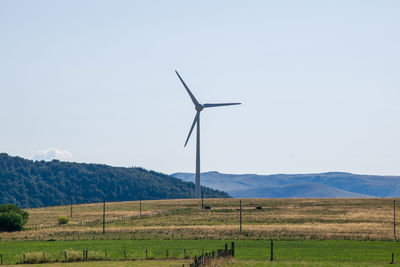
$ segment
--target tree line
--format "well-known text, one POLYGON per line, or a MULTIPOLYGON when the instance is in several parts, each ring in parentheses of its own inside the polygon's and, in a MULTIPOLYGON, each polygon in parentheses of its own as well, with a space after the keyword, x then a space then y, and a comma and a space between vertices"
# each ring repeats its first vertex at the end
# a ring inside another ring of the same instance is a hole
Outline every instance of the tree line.
MULTIPOLYGON (((74 203, 87 203, 105 201, 127 201, 143 199, 163 199, 194 198, 195 185, 191 182, 186 182, 168 175, 135 167, 130 168, 120 167, 113 167, 101 164, 92 164, 68 162, 63 162, 58 160, 48 161, 35 161, 24 159, 20 157, 12 157, 5 153, 0 153, 0 186, 1 190, 0 199, 0 204, 14 204, 24 208, 61 205, 69 204, 72 198, 74 203)), ((202 190, 205 198, 216 198, 231 197, 226 193, 221 191, 203 187, 202 190)))

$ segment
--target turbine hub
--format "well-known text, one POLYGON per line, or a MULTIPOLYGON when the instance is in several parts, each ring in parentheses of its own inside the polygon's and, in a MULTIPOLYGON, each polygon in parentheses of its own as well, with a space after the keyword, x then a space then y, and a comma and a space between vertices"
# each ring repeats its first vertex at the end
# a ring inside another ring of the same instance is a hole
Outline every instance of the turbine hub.
POLYGON ((196 105, 195 109, 197 109, 195 110, 199 112, 202 111, 204 108, 204 106, 200 104, 198 105, 196 105))

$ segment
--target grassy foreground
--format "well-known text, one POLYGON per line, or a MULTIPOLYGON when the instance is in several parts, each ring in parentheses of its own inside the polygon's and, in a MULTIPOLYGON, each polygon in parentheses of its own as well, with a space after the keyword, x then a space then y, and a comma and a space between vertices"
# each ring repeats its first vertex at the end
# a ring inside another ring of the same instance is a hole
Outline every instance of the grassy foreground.
MULTIPOLYGON (((374 267, 379 267, 388 266, 388 263, 356 263, 334 262, 330 262, 326 261, 322 262, 289 262, 291 261, 272 262, 265 260, 244 260, 231 259, 214 262, 209 266, 218 267, 263 267, 267 266, 276 267, 335 267, 339 266, 344 267, 365 267, 369 266, 374 267)), ((45 267, 49 266, 56 267, 148 267, 174 267, 189 266, 190 262, 183 260, 153 260, 151 261, 112 261, 67 263, 32 264, 31 267, 45 267)), ((10 266, 22 266, 20 265, 7 265, 10 266)))
MULTIPOLYGON (((124 249, 128 259, 134 259, 138 260, 145 259, 145 250, 148 249, 149 257, 156 259, 165 259, 167 248, 169 260, 177 258, 184 258, 184 248, 188 256, 192 257, 201 254, 203 249, 208 250, 222 248, 226 242, 230 244, 230 240, 102 240, 95 241, 65 241, 43 242, 36 241, 12 242, 0 242, 0 254, 3 254, 3 260, 5 264, 13 264, 21 262, 23 254, 38 255, 40 258, 44 251, 47 259, 62 261, 64 257, 64 249, 70 252, 76 251, 78 257, 82 256, 82 250, 88 249, 89 257, 95 257, 94 259, 105 259, 105 250, 107 250, 107 259, 124 259, 124 249)), ((322 267, 321 263, 347 264, 357 266, 365 264, 374 265, 388 264, 391 260, 391 252, 400 258, 400 242, 373 241, 274 241, 275 264, 311 263, 322 267)), ((270 242, 258 240, 240 240, 235 242, 236 250, 235 260, 237 260, 236 265, 245 264, 259 264, 268 262, 270 251, 270 242)), ((120 263, 116 262, 117 266, 125 266, 120 263)), ((143 261, 150 263, 155 261, 143 261)))
POLYGON ((231 259, 224 262, 218 263, 214 266, 225 267, 263 267, 267 266, 276 267, 335 267, 339 266, 344 267, 364 267, 368 266, 375 267, 379 267, 388 266, 388 263, 381 263, 373 262, 375 263, 357 262, 338 262, 324 261, 318 262, 296 261, 277 261, 269 262, 271 261, 249 260, 245 260, 231 259))
MULTIPOLYGON (((174 267, 181 267, 182 265, 189 266, 191 261, 187 260, 149 260, 145 261, 106 261, 84 262, 80 262, 58 263, 36 264, 28 265, 31 267, 41 267, 45 266, 64 267, 110 267, 108 266, 117 267, 174 267)), ((20 265, 8 265, 11 266, 22 266, 20 265)))

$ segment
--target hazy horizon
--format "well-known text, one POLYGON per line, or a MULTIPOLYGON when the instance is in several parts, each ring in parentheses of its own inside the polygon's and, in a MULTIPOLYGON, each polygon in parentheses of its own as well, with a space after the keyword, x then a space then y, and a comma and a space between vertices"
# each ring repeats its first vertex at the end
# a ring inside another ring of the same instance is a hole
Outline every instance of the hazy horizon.
MULTIPOLYGON (((64 159, 60 159, 62 158, 57 156, 50 158, 40 158, 36 155, 30 158, 26 158, 18 155, 12 155, 6 152, 0 152, 1 153, 5 153, 13 157, 19 157, 30 160, 35 161, 40 161, 44 160, 49 162, 53 160, 57 160, 65 162, 79 163, 90 164, 94 164, 107 165, 112 167, 141 168, 154 171, 160 172, 165 174, 170 175, 178 173, 184 173, 195 174, 195 171, 176 171, 168 173, 153 169, 146 168, 145 166, 140 166, 134 165, 130 166, 118 165, 112 165, 104 163, 98 162, 80 162, 72 160, 64 159)), ((275 175, 298 175, 296 174, 303 175, 313 174, 328 173, 350 173, 356 175, 362 175, 383 176, 400 176, 400 175, 384 174, 362 173, 349 172, 339 171, 341 170, 333 171, 314 172, 300 173, 302 172, 296 173, 260 173, 248 172, 242 173, 224 172, 217 170, 208 170, 206 171, 201 171, 201 173, 210 173, 215 172, 223 174, 243 175, 250 174, 258 175, 262 176, 275 175)))

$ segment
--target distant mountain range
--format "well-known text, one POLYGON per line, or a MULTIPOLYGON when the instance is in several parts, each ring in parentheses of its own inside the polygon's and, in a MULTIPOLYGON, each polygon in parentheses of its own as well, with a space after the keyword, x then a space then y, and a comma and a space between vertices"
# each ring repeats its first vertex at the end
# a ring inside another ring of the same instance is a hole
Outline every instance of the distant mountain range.
MULTIPOLYGON (((60 205, 71 203, 69 199, 73 198, 74 203, 87 203, 104 201, 126 201, 142 199, 160 199, 193 198, 195 186, 192 182, 185 182, 171 176, 141 168, 133 168, 113 167, 101 164, 92 164, 68 162, 63 162, 58 160, 48 161, 34 161, 8 155, 0 152, 0 204, 12 203, 24 208, 60 205)), ((226 193, 216 190, 202 187, 207 197, 230 197, 226 193)))
MULTIPOLYGON (((246 174, 226 174, 215 172, 206 172, 201 174, 201 183, 205 186, 225 191, 233 197, 242 198, 356 198, 379 197, 400 197, 400 176, 389 176, 363 175, 341 172, 335 172, 308 174, 282 174, 268 175, 246 174)), ((194 173, 174 173, 173 176, 184 181, 194 181, 194 173)))

